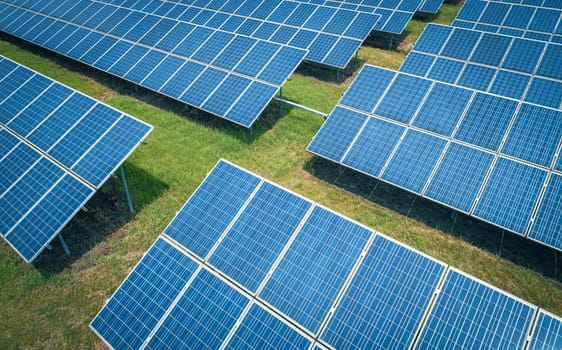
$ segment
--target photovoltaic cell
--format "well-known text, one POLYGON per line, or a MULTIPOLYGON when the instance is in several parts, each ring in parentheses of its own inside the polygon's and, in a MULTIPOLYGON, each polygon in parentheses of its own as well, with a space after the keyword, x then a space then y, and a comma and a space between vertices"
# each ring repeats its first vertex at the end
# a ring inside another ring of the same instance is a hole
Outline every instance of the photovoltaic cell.
POLYGON ((413 122, 413 125, 427 130, 441 134, 445 136, 450 136, 461 117, 469 102, 473 94, 470 90, 444 84, 436 83, 433 87, 413 122))
POLYGON ((477 205, 474 212, 474 215, 488 221, 493 222, 500 226, 505 227, 524 236, 534 207, 546 177, 546 171, 504 158, 500 157, 497 162, 477 205))
POLYGON ((342 104, 362 110, 371 113, 380 98, 391 83, 397 73, 392 71, 383 69, 377 67, 365 65, 350 87, 348 88, 340 102, 342 104))
POLYGON ((385 117, 408 124, 419 107, 430 88, 432 83, 429 80, 406 75, 399 75, 394 81, 379 104, 375 111, 376 115, 385 117), (409 96, 405 100, 404 96, 409 96))
POLYGON ((92 322, 91 327, 107 342, 115 349, 128 348, 139 348, 178 295, 197 268, 197 264, 171 245, 162 239, 158 239, 92 322))
POLYGON ((416 343, 415 349, 459 349, 474 348, 507 349, 522 348, 535 312, 535 307, 529 305, 484 284, 453 269, 449 269, 446 278, 435 303, 416 343))
POLYGON ((429 198, 458 209, 458 210, 469 213, 494 158, 492 154, 478 150, 456 143, 451 143, 446 152, 425 194, 429 198))
POLYGON ((248 299, 235 289, 210 273, 203 269, 198 274, 159 327, 147 344, 146 349, 176 348, 193 349, 201 348, 218 349, 237 320, 248 302, 248 299))
POLYGON ((492 150, 497 150, 509 124, 517 107, 517 102, 488 94, 477 93, 465 115, 459 129, 455 135, 456 139, 460 140, 492 150))
POLYGON ((539 77, 535 77, 531 82, 527 92, 524 99, 529 102, 558 109, 562 109, 562 82, 538 78, 539 77))
POLYGON ((258 191, 209 259, 209 263, 214 266, 249 290, 255 292, 273 265, 277 257, 303 218, 310 206, 308 202, 277 187, 265 183, 258 191))
POLYGON ((559 204, 562 203, 562 175, 552 173, 545 192, 538 208, 538 211, 529 233, 529 237, 554 247, 562 247, 562 237, 560 229, 562 226, 562 206, 559 204))
POLYGON ((377 348, 409 348, 420 325, 437 287, 445 270, 445 266, 418 253, 377 234, 374 241, 352 281, 322 334, 321 339, 334 348, 356 349, 377 348))
POLYGON ((398 143, 406 128, 377 118, 369 118, 365 127, 356 140, 346 156, 343 163, 355 169, 362 171, 368 174, 378 175, 382 169, 394 148, 398 143))
POLYGON ((322 208, 316 207, 291 245, 259 296, 282 312, 313 332, 317 332, 349 275, 371 235, 370 231, 322 208))
POLYGON ((440 155, 446 144, 446 141, 440 138, 413 130, 409 130, 393 156, 381 178, 416 193, 420 193, 429 177, 440 155))
POLYGON ((259 179, 225 163, 219 163, 176 216, 165 230, 166 234, 203 259, 207 256, 210 250, 233 219, 259 183, 259 179))
POLYGON ((225 348, 228 349, 249 349, 262 350, 291 349, 308 349, 312 341, 299 333, 259 306, 254 303, 248 313, 244 318, 225 348))
POLYGON ((529 350, 548 349, 554 349, 562 347, 562 320, 558 317, 546 312, 543 310, 539 310, 538 318, 535 324, 533 334, 528 348, 529 350))
POLYGON ((337 107, 330 115, 321 128, 322 132, 316 137, 312 141, 307 150, 313 153, 317 153, 335 161, 340 161, 351 144, 359 131, 369 117, 363 114, 339 107, 337 107), (339 135, 335 139, 333 135, 339 135))

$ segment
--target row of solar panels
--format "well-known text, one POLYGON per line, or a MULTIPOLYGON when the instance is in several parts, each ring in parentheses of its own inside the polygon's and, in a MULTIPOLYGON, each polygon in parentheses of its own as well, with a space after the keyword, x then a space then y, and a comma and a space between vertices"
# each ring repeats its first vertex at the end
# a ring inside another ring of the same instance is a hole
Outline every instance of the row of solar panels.
MULTIPOLYGON (((88 18, 93 21, 84 26, 85 18, 76 19, 77 14, 68 14, 73 9, 79 13, 88 8, 88 2, 62 2, 62 17, 70 19, 58 19, 59 13, 45 7, 41 10, 53 13, 53 16, 7 4, 0 4, 0 29, 14 35, 112 74, 247 127, 251 126, 280 87, 300 63, 307 51, 262 41, 175 21, 170 23, 148 18, 138 12, 123 10, 129 13, 114 23, 115 17, 97 16, 88 18), (146 21, 159 23, 154 30, 147 30, 146 21), (165 26, 169 31, 159 32, 165 26)), ((35 2, 39 8, 51 1, 35 2)))
POLYGON ((478 0, 467 0, 453 23, 454 26, 480 30, 495 33, 505 34, 517 37, 522 37, 549 42, 562 43, 562 3, 557 0, 558 9, 510 3, 478 0))
POLYGON ((401 66, 400 71, 439 81, 529 102, 558 109, 562 107, 562 45, 515 37, 441 25, 430 24, 417 41, 414 48, 401 66))
MULTIPOLYGON (((309 146, 309 151, 511 231, 525 236, 557 249, 562 250, 562 205, 562 111, 562 45, 504 34, 494 34, 471 29, 429 24, 402 65, 398 73, 370 66, 364 67, 309 146)), ((524 18, 537 29, 544 20, 524 18)), ((542 8, 533 7, 533 11, 541 13, 542 8)), ((473 6, 471 0, 465 6, 473 6)))
POLYGON ((313 3, 319 3, 326 6, 350 9, 373 13, 377 11, 382 12, 386 10, 394 10, 410 12, 416 12, 437 13, 443 2, 443 0, 293 0, 295 1, 313 3))
POLYGON ((398 243, 225 161, 220 161, 90 324, 92 328, 113 349, 189 348, 268 349, 383 349, 431 349, 524 349, 559 348, 562 344, 562 320, 557 317, 398 243))
POLYGON ((111 108, 11 61, 0 56, 0 235, 29 263, 38 255, 148 134, 152 130, 151 126, 111 108))
MULTIPOLYGON (((219 29, 234 34, 244 35, 257 39, 269 41, 308 50, 305 60, 319 63, 338 68, 345 68, 361 44, 369 34, 379 19, 378 15, 336 9, 314 5, 306 9, 300 8, 299 3, 289 2, 266 2, 263 7, 245 9, 255 12, 254 16, 236 15, 230 13, 200 7, 175 4, 157 0, 153 0, 148 2, 144 1, 132 6, 134 10, 144 13, 149 16, 162 16, 166 18, 190 23, 194 25, 219 29)), ((126 0, 114 0, 111 7, 118 6, 122 9, 130 9, 126 0)), ((96 6, 102 6, 100 2, 96 6)))
MULTIPOLYGON (((250 18, 294 25, 289 19, 293 14, 309 14, 322 12, 329 15, 337 10, 349 13, 356 12, 368 13, 380 16, 381 20, 372 29, 389 33, 401 34, 416 11, 421 10, 421 7, 436 13, 443 0, 429 0, 425 2, 421 0, 375 1, 368 1, 362 4, 349 2, 314 0, 285 0, 281 1, 259 0, 231 1, 205 0, 201 1, 189 0, 176 1, 164 0, 166 2, 182 4, 195 8, 218 11, 250 18), (270 14, 277 9, 287 9, 284 17, 277 17, 270 14)), ((130 1, 132 7, 141 2, 130 1)), ((122 3, 128 0, 114 0, 122 3)))
POLYGON ((560 205, 562 197, 562 157, 559 157, 562 137, 562 111, 521 102, 366 65, 308 147, 308 151, 352 168, 517 233, 534 239, 558 249, 562 249, 562 238, 560 234, 560 205))

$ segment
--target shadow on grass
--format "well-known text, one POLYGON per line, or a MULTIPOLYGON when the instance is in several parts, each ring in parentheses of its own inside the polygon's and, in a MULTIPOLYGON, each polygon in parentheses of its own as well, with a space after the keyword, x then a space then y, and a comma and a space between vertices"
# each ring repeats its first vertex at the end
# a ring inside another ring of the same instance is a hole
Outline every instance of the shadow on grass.
POLYGON ((562 282, 562 272, 557 262, 562 260, 562 253, 523 237, 453 210, 444 206, 368 176, 319 157, 315 156, 305 166, 305 170, 314 176, 326 182, 337 186, 402 215, 412 218, 429 226, 468 242, 473 245, 521 266, 534 270, 542 275, 562 282))
POLYGON ((119 94, 137 99, 149 105, 193 121, 207 128, 218 129, 248 144, 252 143, 273 126, 284 114, 279 115, 277 105, 270 103, 261 114, 250 130, 227 120, 195 108, 190 107, 186 104, 102 71, 34 44, 5 33, 0 33, 0 39, 39 56, 46 58, 67 70, 83 75, 115 91, 119 94))
MULTIPOLYGON (((66 255, 58 238, 54 239, 50 245, 52 249, 45 249, 34 262, 34 266, 46 277, 59 273, 82 257, 94 247, 116 232, 127 223, 133 219, 135 214, 129 212, 123 185, 120 177, 109 179, 104 185, 86 204, 87 211, 81 210, 61 232, 72 254, 66 255)), ((160 196, 168 189, 168 185, 133 164, 125 163, 125 170, 128 184, 136 214, 160 196)))

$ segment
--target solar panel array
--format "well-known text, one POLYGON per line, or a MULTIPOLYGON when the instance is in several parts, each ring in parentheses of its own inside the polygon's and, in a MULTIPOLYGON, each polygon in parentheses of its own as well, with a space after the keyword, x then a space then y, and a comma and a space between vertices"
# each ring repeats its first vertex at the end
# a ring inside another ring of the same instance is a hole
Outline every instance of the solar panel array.
POLYGON ((45 77, 6 58, 0 57, 0 235, 28 262, 33 261, 37 256, 148 134, 152 127, 45 77))
POLYGON ((90 1, 35 1, 31 3, 21 0, 16 6, 0 2, 0 29, 6 32, 94 67, 246 127, 250 127, 306 54, 305 50, 237 35, 207 27, 203 27, 123 8, 90 1))
MULTIPOLYGON (((203 182, 91 323, 91 328, 114 349, 135 348, 286 349, 361 348, 465 348, 475 344, 496 349, 525 345, 537 308, 332 212, 236 166, 221 160, 203 182)), ((537 327, 533 341, 552 342, 558 336, 559 318, 542 322, 537 327)))
POLYGON ((557 8, 548 7, 538 5, 476 0, 467 0, 453 23, 453 26, 480 30, 488 32, 504 34, 516 37, 521 37, 549 42, 562 43, 562 3, 558 1, 550 3, 551 6, 557 6, 557 8))
POLYGON ((303 49, 308 51, 305 60, 322 64, 337 68, 345 68, 376 24, 379 20, 380 15, 344 9, 339 10, 334 8, 315 4, 301 4, 290 1, 256 1, 250 0, 246 2, 235 1, 231 2, 219 1, 199 1, 188 4, 172 3, 159 0, 131 2, 123 0, 103 0, 108 3, 138 10, 148 14, 161 14, 167 18, 188 22, 194 25, 216 28, 233 34, 237 34, 303 49))
POLYGON ((562 45, 506 35, 488 33, 475 30, 441 25, 429 24, 416 43, 414 48, 402 65, 400 71, 409 73, 435 80, 511 98, 558 109, 562 107, 562 45))
MULTIPOLYGON (((562 250, 562 101, 562 44, 471 29, 432 24, 428 24, 398 72, 371 66, 365 66, 308 147, 310 152, 331 160, 541 243, 562 250)), ((514 10, 512 20, 518 16, 537 27, 541 17, 526 17, 514 10)), ((468 18, 476 2, 470 0, 458 15, 468 18)), ((485 2, 488 9, 493 3, 518 8, 512 4, 485 2)), ((538 13, 541 8, 531 7, 538 13)))

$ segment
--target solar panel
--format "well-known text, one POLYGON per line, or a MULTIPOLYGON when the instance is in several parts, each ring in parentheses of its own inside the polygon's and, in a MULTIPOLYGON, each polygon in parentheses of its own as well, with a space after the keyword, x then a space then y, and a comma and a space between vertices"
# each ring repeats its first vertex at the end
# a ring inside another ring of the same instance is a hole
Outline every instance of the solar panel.
POLYGON ((471 277, 453 268, 450 268, 434 304, 417 340, 414 349, 458 349, 473 348, 508 349, 523 348, 535 313, 536 307, 509 295, 471 277))
MULTIPOLYGON (((536 308, 472 278, 437 261, 286 190, 222 159, 203 182, 90 324, 91 328, 112 348, 208 348, 247 349, 410 348, 421 333, 417 346, 433 345, 434 340, 452 341, 451 346, 470 347, 480 341, 483 346, 522 345, 530 331, 536 308), (462 343, 452 343, 462 336, 462 343)), ((557 337, 557 328, 545 324, 537 334, 540 341, 557 337)))
MULTIPOLYGON (((0 25, 0 29, 124 79, 153 90, 249 128, 269 103, 277 91, 301 62, 308 51, 276 43, 257 40, 213 28, 190 24, 179 20, 129 9, 118 8, 114 5, 96 3, 86 9, 89 2, 81 1, 65 14, 56 12, 34 12, 23 3, 18 5, 0 4, 0 10, 6 12, 14 10, 22 16, 33 15, 33 22, 37 24, 30 30, 18 31, 11 21, 0 25), (119 15, 110 16, 104 21, 89 21, 93 15, 84 15, 97 9, 119 15), (38 40, 47 31, 50 35, 38 40), (190 74, 185 74, 184 68, 189 68, 190 74), (268 50, 263 50, 266 43, 268 50), (261 94, 255 99, 254 94, 261 94)), ((71 7, 71 0, 64 5, 71 7)))
POLYGON ((540 3, 517 3, 517 1, 502 2, 475 0, 470 0, 465 2, 452 25, 454 26, 485 31, 495 33, 527 38, 549 42, 550 41, 559 43, 562 38, 560 30, 561 26, 559 20, 562 15, 562 8, 558 5, 558 9, 546 7, 540 3))
POLYGON ((503 96, 560 109, 562 104, 562 67, 559 58, 562 53, 562 46, 553 42, 543 42, 532 39, 514 37, 501 34, 493 34, 474 29, 458 28, 434 24, 429 24, 402 65, 400 71, 443 82, 462 86, 476 90, 488 92, 503 96))
MULTIPOLYGON (((355 9, 339 9, 320 3, 308 4, 289 1, 271 2, 262 0, 260 1, 246 1, 242 3, 234 3, 180 2, 175 5, 177 11, 183 11, 181 15, 175 19, 200 26, 210 27, 245 36, 297 47, 308 50, 305 60, 323 64, 338 68, 345 68, 353 57, 359 47, 377 23, 380 17, 374 10, 366 12, 355 9)), ((112 4, 133 8, 151 15, 154 10, 150 4, 166 4, 162 1, 152 1, 148 6, 143 4, 139 6, 127 4, 124 0, 113 1, 112 4)), ((412 13, 400 12, 396 15, 408 14, 407 18, 403 16, 392 21, 393 26, 401 32, 411 17, 412 13)), ((173 18, 169 12, 163 16, 173 18)))
POLYGON ((540 349, 547 349, 549 348, 554 349, 562 347, 562 319, 543 310, 539 310, 538 318, 535 323, 530 343, 527 349, 531 350, 540 349))
POLYGON ((137 146, 149 133, 152 127, 53 81, 0 55, 0 115, 0 137, 2 146, 0 150, 0 177, 2 181, 0 188, 0 235, 28 262, 32 262, 137 146))
POLYGON ((333 348, 344 349, 387 348, 409 348, 412 344, 444 273, 446 266, 387 238, 377 235, 362 263, 321 335, 321 339, 333 348))
MULTIPOLYGON (((559 237, 560 230, 552 211, 559 203, 558 193, 549 193, 544 209, 535 214, 543 196, 543 188, 547 187, 548 177, 560 163, 558 155, 562 133, 560 110, 519 101, 489 93, 371 66, 365 66, 351 85, 308 147, 308 151, 443 204, 524 236, 530 236, 532 223, 541 222, 535 235, 542 243, 561 249, 559 237)), ((422 45, 430 50, 432 43, 425 38, 422 45)), ((443 33, 440 26, 429 30, 438 34, 443 33)))

